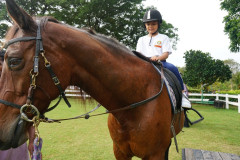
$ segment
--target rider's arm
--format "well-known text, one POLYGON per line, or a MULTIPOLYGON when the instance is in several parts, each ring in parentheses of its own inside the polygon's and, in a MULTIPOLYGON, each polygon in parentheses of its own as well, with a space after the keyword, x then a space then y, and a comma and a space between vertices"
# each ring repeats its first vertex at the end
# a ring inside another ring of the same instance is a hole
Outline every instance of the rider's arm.
POLYGON ((167 59, 169 55, 169 53, 168 52, 164 52, 161 56, 155 56, 151 57, 151 60, 155 61, 160 60, 162 61, 167 59))

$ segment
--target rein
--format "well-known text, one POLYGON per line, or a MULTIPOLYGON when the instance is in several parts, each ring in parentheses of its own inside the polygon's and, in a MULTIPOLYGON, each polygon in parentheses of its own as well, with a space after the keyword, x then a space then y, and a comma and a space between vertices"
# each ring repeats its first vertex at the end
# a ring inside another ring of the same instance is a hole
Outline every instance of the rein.
POLYGON ((56 122, 60 123, 62 121, 77 119, 83 118, 88 119, 91 117, 96 116, 112 113, 115 113, 127 110, 133 109, 140 106, 153 100, 159 96, 161 94, 163 87, 165 81, 164 81, 163 66, 161 66, 161 71, 153 64, 152 64, 157 71, 161 76, 161 87, 159 92, 153 96, 149 98, 139 102, 126 106, 123 107, 119 109, 111 110, 113 111, 107 111, 102 113, 90 115, 88 114, 91 113, 96 110, 102 105, 100 104, 99 104, 92 110, 86 113, 75 117, 62 119, 49 119, 46 117, 45 117, 39 121, 50 123, 56 122))

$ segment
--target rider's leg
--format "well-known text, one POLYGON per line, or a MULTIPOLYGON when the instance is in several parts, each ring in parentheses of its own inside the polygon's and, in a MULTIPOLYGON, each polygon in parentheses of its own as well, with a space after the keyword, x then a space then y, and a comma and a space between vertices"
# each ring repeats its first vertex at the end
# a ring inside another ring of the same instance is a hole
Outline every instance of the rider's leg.
POLYGON ((183 95, 182 98, 182 107, 187 108, 191 108, 191 104, 184 92, 184 87, 182 78, 179 72, 177 67, 172 64, 165 61, 162 62, 162 63, 164 67, 168 69, 173 72, 179 81, 180 82, 183 94, 181 95, 183 95))

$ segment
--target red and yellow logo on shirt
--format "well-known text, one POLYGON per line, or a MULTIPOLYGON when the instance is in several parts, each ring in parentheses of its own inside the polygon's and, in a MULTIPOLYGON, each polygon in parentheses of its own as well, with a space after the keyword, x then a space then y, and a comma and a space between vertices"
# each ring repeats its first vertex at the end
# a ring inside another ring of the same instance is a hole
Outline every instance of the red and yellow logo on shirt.
POLYGON ((153 46, 156 47, 162 48, 162 42, 161 41, 157 41, 157 43, 153 46))

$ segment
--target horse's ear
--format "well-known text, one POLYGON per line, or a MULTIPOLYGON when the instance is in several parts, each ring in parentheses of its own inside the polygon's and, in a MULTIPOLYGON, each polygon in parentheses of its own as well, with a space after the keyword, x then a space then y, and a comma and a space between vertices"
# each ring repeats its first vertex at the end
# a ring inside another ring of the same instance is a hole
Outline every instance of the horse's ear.
POLYGON ((35 24, 35 23, 32 17, 28 14, 21 8, 16 4, 14 0, 6 0, 6 4, 8 12, 13 21, 15 21, 17 25, 18 24, 20 28, 24 30, 28 30, 30 25, 31 26, 35 24))

